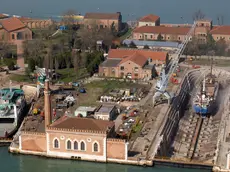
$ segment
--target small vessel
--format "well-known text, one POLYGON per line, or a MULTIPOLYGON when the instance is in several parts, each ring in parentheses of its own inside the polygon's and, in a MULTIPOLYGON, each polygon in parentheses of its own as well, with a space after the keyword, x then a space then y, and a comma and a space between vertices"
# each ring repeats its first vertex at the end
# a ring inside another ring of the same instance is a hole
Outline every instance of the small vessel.
MULTIPOLYGON (((216 101, 219 89, 219 83, 217 80, 216 76, 212 74, 212 72, 206 75, 201 83, 201 85, 200 90, 198 90, 193 100, 193 108, 196 113, 201 115, 204 119, 208 114, 212 114, 216 107, 216 101)), ((210 70, 212 71, 212 69, 210 70)))
POLYGON ((13 88, 9 87, 11 88, 6 88, 0 89, 0 137, 5 137, 6 132, 7 133, 9 134, 13 132, 18 126, 19 121, 22 119, 23 113, 26 106, 26 101, 23 89, 13 88))

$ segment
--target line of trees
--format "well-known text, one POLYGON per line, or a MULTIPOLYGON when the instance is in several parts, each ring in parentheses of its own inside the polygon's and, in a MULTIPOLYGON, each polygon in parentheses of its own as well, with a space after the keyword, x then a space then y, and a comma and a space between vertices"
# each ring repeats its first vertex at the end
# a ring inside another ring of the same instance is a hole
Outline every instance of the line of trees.
POLYGON ((114 39, 115 31, 113 25, 109 28, 98 28, 98 25, 93 20, 89 27, 85 27, 82 25, 77 24, 74 17, 77 13, 72 10, 68 10, 64 15, 62 21, 63 25, 65 25, 67 29, 62 32, 62 34, 54 37, 50 37, 56 30, 58 26, 51 26, 49 29, 45 30, 38 31, 38 34, 35 33, 35 39, 28 41, 24 41, 24 57, 28 65, 28 73, 32 72, 35 68, 35 66, 43 67, 51 69, 70 68, 74 68, 74 72, 78 72, 82 68, 86 68, 89 73, 91 74, 97 70, 99 65, 103 59, 103 53, 97 49, 97 40, 103 40, 104 45, 108 47, 112 45, 112 40, 114 39))
POLYGON ((184 54, 187 55, 198 56, 205 55, 226 56, 230 56, 230 51, 227 47, 226 41, 223 39, 221 39, 217 41, 214 40, 211 34, 208 34, 206 43, 200 42, 200 40, 195 37, 193 38, 191 42, 188 43, 184 51, 184 54), (209 53, 212 52, 211 54, 209 53))

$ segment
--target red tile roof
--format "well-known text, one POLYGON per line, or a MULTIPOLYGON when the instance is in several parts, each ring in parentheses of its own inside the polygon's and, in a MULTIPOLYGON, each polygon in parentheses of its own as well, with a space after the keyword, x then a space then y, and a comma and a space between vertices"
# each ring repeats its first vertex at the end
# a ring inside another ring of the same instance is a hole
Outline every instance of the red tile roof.
POLYGON ((140 53, 138 52, 134 52, 133 54, 127 57, 123 58, 121 62, 118 64, 122 64, 128 61, 131 61, 142 67, 144 66, 148 59, 148 58, 144 56, 140 53))
POLYGON ((226 26, 214 26, 212 30, 209 32, 212 34, 229 35, 230 35, 230 26, 224 25, 226 26))
POLYGON ((119 58, 117 59, 125 58, 125 57, 133 55, 136 51, 137 52, 143 56, 147 58, 151 58, 153 60, 165 61, 167 57, 167 53, 165 52, 161 52, 149 50, 135 49, 110 49, 108 54, 108 58, 119 58))
POLYGON ((8 32, 16 30, 27 27, 22 23, 22 20, 21 22, 18 18, 14 17, 13 17, 11 18, 4 19, 0 21, 1 25, 8 31, 10 31, 8 32))
POLYGON ((151 14, 145 16, 138 20, 141 22, 155 22, 161 17, 151 14))
POLYGON ((132 32, 137 33, 145 33, 160 34, 160 33, 163 34, 172 34, 181 35, 185 35, 189 32, 190 28, 191 27, 172 27, 156 26, 142 26, 137 28, 132 32))
POLYGON ((114 126, 114 122, 110 121, 102 120, 93 119, 89 118, 71 117, 67 117, 65 116, 56 121, 52 124, 49 126, 51 127, 63 129, 68 129, 81 130, 98 131, 106 132, 110 127, 110 129, 114 126))
POLYGON ((118 20, 120 15, 120 13, 86 13, 84 17, 84 19, 105 19, 118 20))

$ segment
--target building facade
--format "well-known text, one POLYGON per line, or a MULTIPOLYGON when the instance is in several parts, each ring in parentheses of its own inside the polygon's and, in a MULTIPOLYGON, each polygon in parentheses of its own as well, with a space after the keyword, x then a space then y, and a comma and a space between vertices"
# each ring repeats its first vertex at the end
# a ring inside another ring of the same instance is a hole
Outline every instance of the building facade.
POLYGON ((100 64, 99 69, 99 75, 103 77, 127 78, 132 79, 148 80, 152 79, 152 77, 156 75, 156 72, 160 72, 162 65, 167 63, 169 59, 168 60, 169 57, 167 52, 159 52, 150 50, 132 49, 110 49, 107 58, 104 62, 100 64))
POLYGON ((37 19, 22 17, 19 18, 28 28, 33 29, 42 29, 47 28, 53 25, 55 23, 50 19, 37 19))
POLYGON ((156 26, 142 26, 135 29, 134 29, 133 33, 132 38, 136 40, 158 40, 159 35, 161 35, 161 40, 168 41, 177 41, 181 42, 185 40, 186 36, 190 29, 190 27, 174 27, 156 26))
POLYGON ((113 120, 114 118, 117 114, 117 110, 115 106, 113 105, 106 104, 102 104, 95 113, 94 115, 95 119, 108 120, 113 120))
POLYGON ((17 18, 13 17, 12 18, 8 18, 0 20, 0 41, 5 41, 11 43, 16 43, 20 41, 31 40, 32 40, 32 31, 17 18))
POLYGON ((116 12, 118 13, 86 13, 84 17, 84 25, 89 28, 93 25, 95 25, 99 28, 111 28, 111 26, 115 26, 113 27, 118 31, 120 31, 122 27, 122 16, 120 12, 116 12))
POLYGON ((145 26, 160 26, 160 17, 152 14, 148 14, 150 15, 147 15, 143 17, 138 20, 138 27, 145 26))
POLYGON ((116 162, 122 162, 127 160, 128 152, 128 144, 125 140, 117 139, 113 139, 115 132, 114 122, 111 121, 99 120, 87 118, 72 117, 64 116, 52 123, 51 108, 49 85, 49 81, 47 79, 45 82, 45 89, 44 93, 45 99, 45 132, 34 132, 22 131, 19 137, 19 152, 26 154, 39 155, 50 157, 83 160, 105 162, 109 161, 116 162))

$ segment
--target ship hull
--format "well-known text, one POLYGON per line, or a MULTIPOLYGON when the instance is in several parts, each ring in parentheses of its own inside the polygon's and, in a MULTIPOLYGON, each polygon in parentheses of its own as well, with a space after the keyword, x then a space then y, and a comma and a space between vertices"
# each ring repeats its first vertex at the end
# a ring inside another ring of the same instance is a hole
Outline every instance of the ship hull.
POLYGON ((201 107, 198 105, 193 105, 193 109, 195 113, 200 115, 204 117, 208 115, 210 115, 214 112, 215 108, 215 102, 214 102, 207 107, 201 107))
POLYGON ((202 107, 202 106, 193 103, 193 111, 197 114, 203 116, 201 117, 206 117, 208 115, 213 115, 215 112, 216 106, 217 108, 216 100, 218 95, 219 87, 219 83, 216 83, 215 88, 214 98, 215 99, 210 102, 209 103, 209 104, 202 107))

